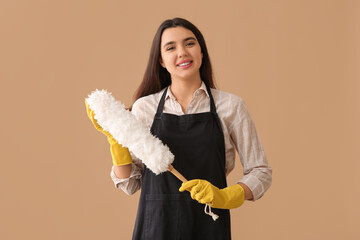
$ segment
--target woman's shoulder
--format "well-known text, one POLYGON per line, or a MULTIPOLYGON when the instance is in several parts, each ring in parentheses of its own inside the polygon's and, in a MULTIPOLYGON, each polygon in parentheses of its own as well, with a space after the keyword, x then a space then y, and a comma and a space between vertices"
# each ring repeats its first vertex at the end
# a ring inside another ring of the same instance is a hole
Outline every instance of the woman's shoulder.
POLYGON ((229 132, 231 132, 232 127, 242 121, 248 118, 248 113, 246 105, 244 100, 240 97, 232 93, 227 92, 215 89, 211 89, 218 115, 221 120, 228 129, 229 132))
POLYGON ((163 93, 165 89, 162 89, 162 90, 156 93, 145 96, 138 99, 133 103, 132 108, 132 112, 136 114, 137 112, 141 111, 152 112, 156 112, 157 106, 163 93))
POLYGON ((223 104, 227 105, 231 104, 233 107, 238 106, 245 105, 245 101, 240 97, 232 93, 227 92, 217 89, 211 88, 211 92, 212 94, 216 105, 218 106, 225 105, 223 104))

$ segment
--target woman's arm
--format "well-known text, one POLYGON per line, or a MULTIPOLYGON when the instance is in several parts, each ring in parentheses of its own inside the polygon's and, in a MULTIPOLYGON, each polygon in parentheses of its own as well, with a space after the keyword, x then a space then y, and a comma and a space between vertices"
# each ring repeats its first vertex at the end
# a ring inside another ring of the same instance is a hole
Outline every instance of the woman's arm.
POLYGON ((126 194, 131 195, 141 188, 142 176, 144 169, 144 167, 142 163, 136 157, 132 155, 133 161, 131 164, 121 166, 117 166, 113 165, 111 171, 110 175, 112 180, 114 183, 115 187, 120 189, 123 190, 126 194))
POLYGON ((240 157, 241 162, 243 166, 243 170, 244 176, 237 182, 245 189, 245 199, 252 200, 256 200, 260 198, 270 186, 272 181, 272 170, 267 161, 263 148, 256 130, 255 125, 250 116, 243 100, 239 99, 239 103, 235 104, 234 119, 229 129, 230 136, 235 145, 237 151, 240 157))
POLYGON ((114 164, 113 170, 117 178, 121 179, 125 179, 130 177, 131 172, 132 168, 132 164, 126 164, 128 165, 119 166, 115 166, 114 164))
POLYGON ((245 196, 245 200, 253 200, 253 196, 252 192, 248 186, 243 183, 239 182, 238 184, 244 189, 245 196))

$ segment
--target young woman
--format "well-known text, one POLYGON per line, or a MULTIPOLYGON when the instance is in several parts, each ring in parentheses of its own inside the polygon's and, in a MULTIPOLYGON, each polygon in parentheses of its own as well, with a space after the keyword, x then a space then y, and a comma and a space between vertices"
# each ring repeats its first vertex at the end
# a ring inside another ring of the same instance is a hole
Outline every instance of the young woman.
POLYGON ((189 181, 183 184, 169 172, 156 175, 143 165, 140 160, 130 154, 128 150, 117 143, 110 134, 105 132, 97 125, 90 110, 88 114, 97 128, 108 136, 114 165, 111 172, 111 176, 116 186, 131 195, 141 188, 141 193, 136 221, 132 239, 214 239, 218 240, 231 239, 230 218, 229 209, 241 206, 245 200, 258 200, 271 185, 272 171, 267 161, 253 122, 242 99, 234 95, 215 89, 210 61, 205 42, 201 32, 191 23, 184 19, 176 18, 162 22, 154 38, 146 71, 142 82, 136 94, 136 100, 132 107, 132 113, 150 129, 152 133, 167 145, 175 156, 174 167, 189 181), (226 176, 234 169, 235 148, 239 154, 244 170, 244 175, 236 184, 227 187, 226 176), (210 204, 212 212, 220 217, 215 221, 204 213, 204 204, 210 204))

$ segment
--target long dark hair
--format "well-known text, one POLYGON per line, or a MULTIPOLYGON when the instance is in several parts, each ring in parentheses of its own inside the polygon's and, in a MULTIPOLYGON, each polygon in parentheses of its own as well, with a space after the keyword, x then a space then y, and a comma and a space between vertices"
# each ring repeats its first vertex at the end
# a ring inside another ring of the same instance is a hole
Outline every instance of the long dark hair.
POLYGON ((175 18, 166 20, 160 25, 154 37, 151 48, 148 62, 146 70, 144 75, 143 80, 135 93, 134 97, 135 101, 140 98, 157 92, 171 84, 171 77, 168 71, 160 65, 160 61, 161 53, 160 49, 161 39, 163 33, 165 29, 180 26, 185 28, 193 32, 197 39, 200 45, 203 56, 201 66, 199 70, 201 79, 207 85, 211 88, 215 88, 210 60, 204 38, 199 29, 190 22, 184 19, 180 18, 175 18))

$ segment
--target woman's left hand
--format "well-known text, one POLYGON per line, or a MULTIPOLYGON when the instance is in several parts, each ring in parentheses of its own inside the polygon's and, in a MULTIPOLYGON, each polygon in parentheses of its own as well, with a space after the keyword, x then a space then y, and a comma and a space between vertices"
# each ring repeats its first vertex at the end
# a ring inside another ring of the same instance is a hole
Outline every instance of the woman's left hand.
POLYGON ((190 192, 192 199, 196 200, 200 203, 204 204, 211 203, 211 207, 225 209, 230 209, 240 207, 243 203, 245 198, 244 189, 238 184, 231 186, 226 188, 220 189, 213 185, 209 182, 205 180, 198 179, 194 179, 187 182, 183 183, 179 190, 181 192, 186 190, 190 192))

